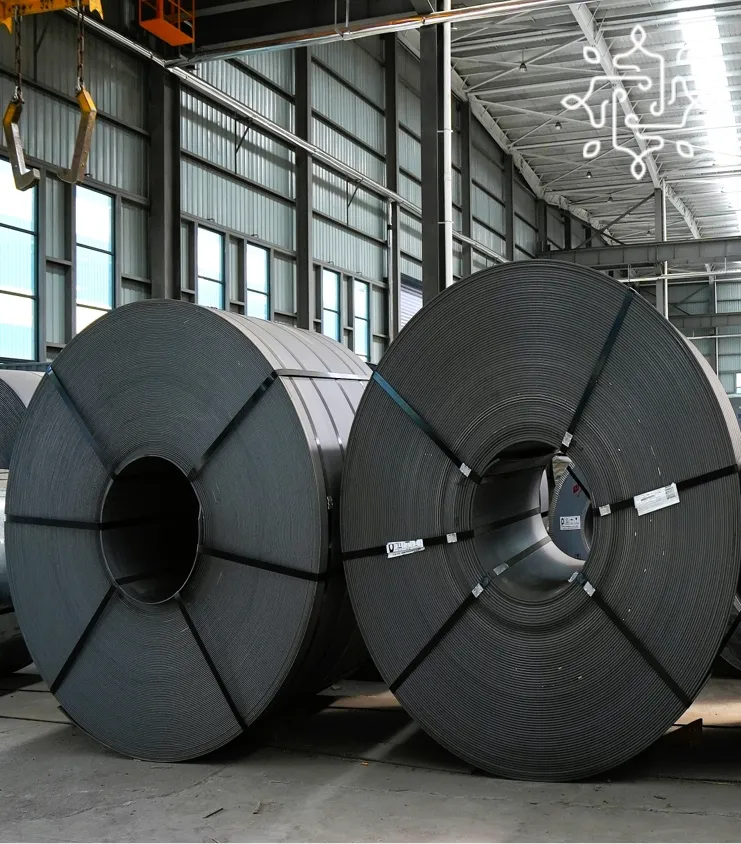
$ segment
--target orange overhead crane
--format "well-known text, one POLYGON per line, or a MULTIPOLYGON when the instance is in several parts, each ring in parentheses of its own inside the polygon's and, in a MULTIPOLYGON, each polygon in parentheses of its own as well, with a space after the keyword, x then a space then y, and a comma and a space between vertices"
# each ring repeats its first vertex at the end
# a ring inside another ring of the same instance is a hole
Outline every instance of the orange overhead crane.
POLYGON ((22 20, 25 16, 71 8, 77 10, 78 26, 77 49, 77 75, 76 96, 81 114, 70 168, 61 170, 59 174, 61 179, 71 184, 81 183, 84 177, 97 111, 94 101, 84 85, 84 61, 85 55, 84 22, 85 10, 96 11, 102 16, 102 0, 26 0, 22 2, 11 2, 0 0, 0 23, 5 25, 15 35, 15 63, 16 83, 15 92, 3 116, 3 129, 15 182, 17 189, 26 190, 34 186, 39 180, 39 170, 27 168, 20 132, 20 121, 24 102, 22 82, 22 20))

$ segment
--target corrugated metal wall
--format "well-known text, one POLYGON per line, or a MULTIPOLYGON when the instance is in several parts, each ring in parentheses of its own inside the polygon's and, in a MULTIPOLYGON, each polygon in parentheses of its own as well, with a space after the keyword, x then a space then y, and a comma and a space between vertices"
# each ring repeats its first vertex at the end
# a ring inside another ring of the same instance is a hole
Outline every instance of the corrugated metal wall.
MULTIPOLYGON (((37 289, 38 357, 50 358, 70 339, 74 319, 76 251, 73 239, 76 190, 58 179, 58 169, 69 167, 80 115, 75 98, 76 70, 76 24, 64 15, 45 15, 25 18, 23 63, 25 104, 20 128, 28 163, 40 169, 41 179, 35 190, 40 211, 36 227, 37 248, 41 253, 37 289)), ((114 248, 121 260, 114 262, 113 299, 114 305, 151 295, 148 231, 149 197, 148 64, 88 32, 86 39, 85 80, 99 112, 88 161, 86 186, 112 196, 114 248)), ((5 105, 14 92, 14 41, 3 28, 0 32, 0 98, 5 105)), ((4 138, 0 138, 0 155, 4 148, 4 138)))

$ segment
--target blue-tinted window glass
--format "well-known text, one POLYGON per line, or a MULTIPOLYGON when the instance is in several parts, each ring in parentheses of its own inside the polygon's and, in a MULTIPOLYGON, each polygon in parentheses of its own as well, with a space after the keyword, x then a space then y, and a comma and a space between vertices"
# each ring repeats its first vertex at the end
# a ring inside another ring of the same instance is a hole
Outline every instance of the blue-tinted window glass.
POLYGON ((338 273, 326 270, 322 270, 322 307, 329 310, 339 312, 339 290, 340 278, 338 273))
POLYGON ((207 229, 199 228, 197 244, 198 260, 198 276, 221 282, 224 281, 224 252, 223 236, 207 229))
POLYGON ((322 310, 322 333, 336 340, 340 340, 340 324, 339 315, 337 312, 326 309, 322 310))
POLYGON ((113 200, 111 196, 82 187, 76 187, 76 243, 109 252, 113 252, 113 200))
POLYGON ((76 306, 76 330, 78 334, 109 311, 103 310, 81 306, 76 306))
POLYGON ((4 227, 0 224, 0 290, 11 292, 18 292, 30 295, 35 294, 36 256, 36 240, 34 235, 4 227))
POLYGON ((269 252, 265 249, 247 243, 245 255, 245 285, 246 289, 267 294, 269 286, 269 275, 268 266, 269 252))
POLYGON ((11 165, 6 160, 0 160, 0 225, 12 226, 30 232, 34 232, 36 215, 35 206, 37 192, 35 188, 24 191, 18 191, 15 187, 11 165))
POLYGON ((354 315, 359 318, 368 320, 369 302, 369 285, 364 282, 354 281, 354 315))
POLYGON ((247 316, 255 317, 266 320, 269 318, 269 304, 267 294, 251 291, 247 291, 246 312, 247 316))
POLYGON ((103 308, 111 308, 113 304, 113 257, 109 254, 84 247, 78 245, 77 250, 76 271, 77 303, 85 305, 91 305, 103 308))
POLYGON ((35 319, 35 300, 30 297, 0 293, 0 357, 32 360, 36 358, 35 319))
POLYGON ((367 360, 370 354, 370 338, 368 321, 357 318, 354 321, 354 349, 357 354, 367 360))
POLYGON ((208 279, 200 278, 198 280, 197 303, 204 306, 222 309, 224 308, 224 285, 218 282, 212 281, 208 279))

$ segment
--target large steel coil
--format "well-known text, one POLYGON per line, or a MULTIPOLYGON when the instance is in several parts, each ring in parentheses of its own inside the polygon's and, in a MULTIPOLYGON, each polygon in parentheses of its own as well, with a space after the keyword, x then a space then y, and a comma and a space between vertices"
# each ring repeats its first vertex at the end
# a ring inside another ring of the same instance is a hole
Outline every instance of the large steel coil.
POLYGON ((73 340, 55 360, 33 399, 14 454, 8 491, 7 546, 11 585, 20 622, 38 669, 69 716, 97 740, 125 754, 149 760, 184 760, 209 752, 239 735, 264 712, 313 693, 354 667, 366 655, 354 621, 343 578, 336 524, 343 449, 370 370, 346 348, 321 335, 179 302, 148 301, 116 309, 73 340))
POLYGON ((30 658, 22 637, 12 605, 5 561, 4 520, 7 473, 13 448, 28 404, 42 377, 40 373, 2 369, 0 373, 0 675, 11 673, 29 664, 30 658))
POLYGON ((737 581, 741 553, 739 467, 741 437, 727 398, 705 361, 648 302, 603 274, 556 262, 532 261, 491 268, 451 287, 416 315, 384 356, 360 404, 350 439, 343 482, 342 527, 346 574, 357 618, 377 667, 408 712, 442 744, 478 768, 513 777, 554 780, 584 777, 626 761, 663 734, 697 695, 721 643, 737 581), (589 557, 585 564, 560 552, 547 534, 537 500, 543 469, 558 450, 572 456, 597 508, 589 557), (676 396, 682 395, 682 414, 676 414, 676 396))

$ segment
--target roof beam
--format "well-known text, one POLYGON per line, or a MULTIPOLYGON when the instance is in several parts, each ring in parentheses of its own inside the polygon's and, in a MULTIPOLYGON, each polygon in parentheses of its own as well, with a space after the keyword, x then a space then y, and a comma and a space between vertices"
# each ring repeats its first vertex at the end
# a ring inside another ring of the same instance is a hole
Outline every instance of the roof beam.
POLYGON ((741 237, 728 237, 639 243, 622 246, 612 246, 554 251, 546 253, 540 256, 597 268, 603 270, 630 267, 652 266, 659 263, 668 262, 674 267, 681 266, 702 265, 710 263, 730 261, 741 261, 741 237))
MULTIPOLYGON (((602 33, 597 30, 594 17, 586 3, 570 4, 570 9, 590 46, 594 48, 599 56, 602 67, 606 75, 612 77, 620 75, 616 67, 609 47, 602 33)), ((639 148, 644 155, 644 159, 653 184, 655 188, 662 188, 662 181, 657 164, 652 154, 647 151, 647 143, 639 129, 633 128, 633 134, 639 148)), ((673 189, 666 187, 666 197, 677 209, 695 238, 701 237, 699 227, 690 210, 673 189)), ((626 118, 626 123, 635 121, 638 125, 638 119, 623 83, 618 80, 612 83, 614 90, 623 92, 620 98, 622 108, 626 118)))

